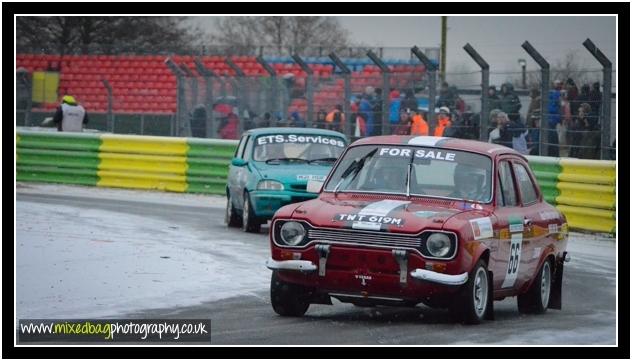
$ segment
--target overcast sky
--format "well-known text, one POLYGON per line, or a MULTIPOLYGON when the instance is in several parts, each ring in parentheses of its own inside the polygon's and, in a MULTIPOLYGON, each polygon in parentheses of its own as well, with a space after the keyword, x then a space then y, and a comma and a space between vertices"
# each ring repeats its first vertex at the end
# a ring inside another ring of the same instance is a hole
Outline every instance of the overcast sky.
MULTIPOLYGON (((569 51, 576 50, 579 62, 584 64, 587 68, 600 69, 600 65, 581 44, 586 38, 590 38, 615 64, 616 36, 616 17, 574 16, 563 17, 559 16, 509 17, 454 16, 448 18, 447 53, 448 71, 466 68, 476 70, 477 66, 462 48, 468 41, 490 64, 491 71, 521 71, 517 61, 521 57, 527 60, 527 70, 536 70, 537 66, 520 46, 527 39, 552 65, 569 51)), ((397 47, 409 47, 416 45, 423 47, 440 46, 440 17, 418 16, 403 17, 387 16, 370 17, 366 16, 340 16, 340 23, 350 31, 352 41, 372 46, 397 47)), ((200 18, 200 24, 211 25, 211 18, 200 18)))

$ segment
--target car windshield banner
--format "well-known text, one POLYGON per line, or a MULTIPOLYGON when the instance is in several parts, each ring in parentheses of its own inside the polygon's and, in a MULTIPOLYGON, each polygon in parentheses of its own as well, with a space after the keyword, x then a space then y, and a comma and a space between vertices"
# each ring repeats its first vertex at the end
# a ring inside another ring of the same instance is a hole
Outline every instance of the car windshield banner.
POLYGON ((345 143, 342 139, 334 137, 330 137, 319 135, 307 135, 288 134, 284 135, 275 135, 261 136, 257 138, 257 145, 277 144, 282 143, 314 144, 318 144, 331 145, 343 148, 345 147, 345 143))

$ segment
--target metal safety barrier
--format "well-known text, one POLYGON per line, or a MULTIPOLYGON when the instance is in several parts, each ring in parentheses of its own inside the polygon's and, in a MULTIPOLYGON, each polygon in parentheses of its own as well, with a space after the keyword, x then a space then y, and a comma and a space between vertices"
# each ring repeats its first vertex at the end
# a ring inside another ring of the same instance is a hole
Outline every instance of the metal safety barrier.
MULTIPOLYGON (((225 194, 226 180, 229 164, 237 146, 237 141, 230 140, 103 134, 45 132, 18 130, 16 134, 16 181, 27 181, 61 183, 105 187, 133 188, 192 193, 225 194)), ((566 215, 571 228, 602 232, 614 233, 616 224, 616 193, 615 189, 616 165, 615 161, 582 160, 578 159, 529 156, 529 163, 535 174, 546 201, 555 206, 566 215)))
POLYGON ((555 206, 566 215, 570 228, 609 233, 615 233, 616 223, 616 161, 588 160, 565 158, 541 157, 529 156, 529 163, 535 174, 546 201, 555 206))
POLYGON ((16 181, 34 181, 112 187, 149 189, 178 192, 217 194, 225 194, 226 177, 229 163, 238 142, 232 140, 200 139, 184 138, 103 134, 39 132, 18 130, 16 136, 16 181))

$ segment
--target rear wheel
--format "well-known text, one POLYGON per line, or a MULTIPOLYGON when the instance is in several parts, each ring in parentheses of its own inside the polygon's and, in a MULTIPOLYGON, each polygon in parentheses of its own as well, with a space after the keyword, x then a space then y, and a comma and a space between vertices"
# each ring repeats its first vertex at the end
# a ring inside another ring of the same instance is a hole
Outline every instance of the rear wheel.
POLYGON ((479 260, 470 274, 467 282, 462 289, 459 296, 451 306, 450 310, 452 314, 465 323, 470 324, 479 324, 486 316, 489 309, 489 303, 493 301, 489 299, 490 284, 485 260, 479 260))
POLYGON ((242 213, 242 229, 246 232, 255 233, 259 233, 260 231, 261 224, 254 214, 251 203, 250 198, 247 192, 244 195, 244 203, 242 213))
POLYGON ((230 192, 227 192, 227 202, 225 216, 225 223, 230 227, 239 227, 241 224, 241 220, 238 214, 235 212, 231 197, 230 192))
POLYGON ((548 307, 551 293, 552 272, 550 260, 546 260, 543 264, 534 282, 526 293, 518 296, 518 308, 521 313, 525 313, 540 314, 545 313, 548 307))
POLYGON ((278 276, 277 272, 273 272, 272 274, 270 290, 271 303, 274 311, 281 316, 286 316, 299 317, 305 314, 310 305, 309 300, 310 292, 306 289, 299 285, 287 283, 281 280, 278 276))

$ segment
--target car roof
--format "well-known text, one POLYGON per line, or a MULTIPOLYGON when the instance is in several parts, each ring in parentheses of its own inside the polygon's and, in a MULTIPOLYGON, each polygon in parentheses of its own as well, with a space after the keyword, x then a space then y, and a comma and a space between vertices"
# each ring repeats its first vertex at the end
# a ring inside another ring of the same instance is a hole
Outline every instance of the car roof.
POLYGON ((433 147, 447 149, 467 151, 488 155, 492 158, 505 154, 517 155, 526 160, 523 155, 511 148, 501 145, 473 140, 469 140, 456 138, 427 136, 404 136, 391 135, 387 136, 378 136, 363 138, 354 142, 351 146, 364 145, 404 145, 428 147, 433 147))
POLYGON ((243 134, 246 134, 256 136, 260 135, 283 134, 311 134, 318 135, 335 136, 347 139, 347 137, 342 133, 330 130, 315 128, 308 128, 286 127, 271 127, 267 128, 262 128, 250 129, 243 134))

